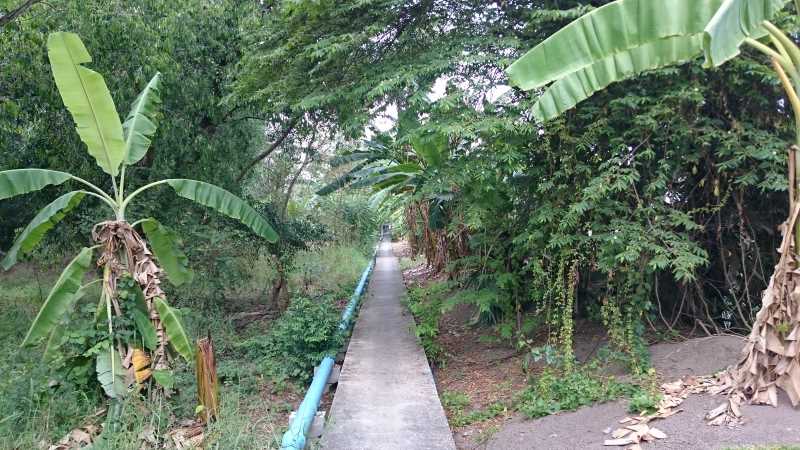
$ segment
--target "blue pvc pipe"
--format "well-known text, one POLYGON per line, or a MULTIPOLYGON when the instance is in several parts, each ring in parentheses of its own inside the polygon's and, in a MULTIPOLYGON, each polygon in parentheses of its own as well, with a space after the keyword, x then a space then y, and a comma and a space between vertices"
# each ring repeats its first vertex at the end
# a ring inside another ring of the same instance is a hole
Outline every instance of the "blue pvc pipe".
MULTIPOLYGON (((297 411, 282 439, 281 449, 288 450, 302 450, 306 444, 306 436, 310 428, 315 416, 328 379, 335 363, 334 357, 330 355, 323 358, 297 411)), ((365 269, 355 290, 347 306, 343 312, 338 328, 343 332, 349 329, 351 321, 368 281, 369 276, 374 266, 375 257, 377 253, 377 248, 372 259, 365 269)))

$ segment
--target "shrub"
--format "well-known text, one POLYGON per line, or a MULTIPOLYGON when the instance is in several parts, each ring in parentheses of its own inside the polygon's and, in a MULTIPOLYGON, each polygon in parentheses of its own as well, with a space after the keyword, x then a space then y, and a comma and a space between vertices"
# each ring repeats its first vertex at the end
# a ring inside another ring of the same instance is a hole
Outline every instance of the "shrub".
POLYGON ((295 299, 284 314, 272 324, 269 332, 266 336, 253 338, 242 344, 248 354, 257 358, 262 358, 266 373, 277 379, 289 378, 305 381, 312 377, 312 368, 320 362, 323 357, 336 351, 342 344, 342 337, 338 330, 339 314, 331 297, 325 296, 317 299, 301 298, 295 299))
POLYGON ((438 364, 443 363, 444 351, 437 341, 439 333, 439 321, 443 313, 443 306, 445 294, 449 291, 450 287, 446 282, 435 282, 423 287, 415 287, 408 290, 408 307, 416 320, 415 333, 427 356, 433 362, 438 364))

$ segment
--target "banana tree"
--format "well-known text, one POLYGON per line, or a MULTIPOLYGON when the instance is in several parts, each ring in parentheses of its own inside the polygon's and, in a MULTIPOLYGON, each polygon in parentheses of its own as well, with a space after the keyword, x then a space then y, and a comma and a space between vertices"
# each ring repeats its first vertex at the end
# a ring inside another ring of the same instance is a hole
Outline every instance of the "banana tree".
POLYGON ((7 271, 21 256, 33 250, 46 234, 87 197, 93 197, 108 207, 108 220, 96 224, 92 230, 93 246, 83 248, 66 267, 51 290, 23 341, 23 346, 47 340, 47 351, 58 345, 63 331, 62 321, 78 300, 90 291, 90 285, 101 284, 96 316, 105 329, 107 323, 108 336, 86 353, 96 355, 97 377, 108 397, 119 398, 127 391, 124 370, 135 371, 136 380, 141 382, 167 366, 167 345, 186 360, 192 359, 192 345, 176 311, 167 302, 160 284, 165 274, 171 283, 178 285, 192 280, 186 257, 179 248, 176 234, 151 217, 129 223, 126 212, 133 201, 146 191, 163 185, 172 188, 177 195, 194 201, 240 221, 262 238, 274 243, 278 237, 268 222, 242 199, 215 185, 189 179, 163 179, 126 192, 125 170, 145 156, 156 128, 160 74, 156 73, 134 101, 124 123, 120 118, 102 75, 84 66, 91 58, 81 39, 74 33, 58 32, 50 35, 47 42, 49 59, 57 88, 74 121, 81 140, 102 171, 110 177, 111 192, 107 192, 91 182, 66 172, 32 168, 0 171, 0 200, 69 182, 78 184, 79 188, 62 195, 43 208, 21 232, 0 264, 7 271), (114 327, 114 318, 124 315, 132 318, 135 329, 121 333, 114 327), (102 273, 102 278, 87 284, 82 283, 94 262, 102 273), (140 335, 140 345, 133 345, 120 336, 140 335), (135 287, 135 295, 120 295, 127 282, 135 287))
MULTIPOLYGON (((755 403, 776 405, 778 387, 787 393, 793 405, 800 404, 800 276, 797 272, 800 231, 797 170, 800 139, 800 49, 788 36, 769 21, 787 4, 789 0, 617 0, 584 15, 560 30, 524 55, 507 69, 511 82, 523 90, 540 90, 540 95, 533 108, 533 115, 543 122, 558 116, 612 83, 633 77, 649 70, 690 61, 704 55, 706 67, 718 66, 737 56, 744 44, 766 56, 779 78, 794 113, 797 141, 790 149, 789 162, 790 215, 780 252, 780 261, 762 298, 762 304, 738 365, 731 372, 732 399, 743 398, 755 403)), ((800 0, 794 0, 795 11, 800 14, 800 0)))

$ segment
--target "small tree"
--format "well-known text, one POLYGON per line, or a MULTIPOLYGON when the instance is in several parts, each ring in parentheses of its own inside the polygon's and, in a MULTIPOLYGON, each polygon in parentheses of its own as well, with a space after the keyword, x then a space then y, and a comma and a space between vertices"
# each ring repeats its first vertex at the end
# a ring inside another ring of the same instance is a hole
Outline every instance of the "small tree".
POLYGON ((240 221, 269 242, 275 242, 278 237, 268 222, 242 199, 215 185, 187 179, 165 179, 142 186, 125 195, 125 169, 145 157, 155 131, 160 73, 155 75, 135 100, 125 121, 121 121, 103 77, 82 65, 92 60, 80 38, 74 33, 57 32, 50 35, 48 41, 48 55, 56 84, 65 105, 71 113, 81 139, 102 170, 111 177, 112 192, 108 193, 91 182, 68 173, 42 169, 19 169, 0 172, 0 200, 71 181, 81 183, 85 189, 67 192, 42 209, 23 230, 0 264, 6 270, 12 267, 20 256, 34 249, 46 233, 88 196, 97 198, 107 206, 112 214, 109 219, 93 226, 92 237, 96 245, 84 248, 66 267, 52 288, 24 340, 23 345, 38 343, 46 338, 48 351, 59 345, 63 318, 87 292, 88 286, 101 283, 97 317, 107 323, 108 335, 86 353, 96 355, 97 377, 107 395, 117 399, 128 391, 122 369, 131 365, 135 368, 137 381, 142 382, 155 372, 156 380, 166 385, 172 384, 159 369, 167 368, 167 343, 186 360, 192 360, 193 347, 176 311, 167 304, 161 284, 164 273, 175 286, 192 280, 186 257, 179 248, 177 235, 151 217, 129 223, 125 213, 131 201, 147 190, 167 184, 180 196, 194 201, 240 221), (84 285, 82 280, 92 264, 95 253, 97 266, 102 269, 102 278, 84 285), (124 315, 131 320, 119 322, 133 329, 115 330, 114 319, 124 315), (137 230, 137 225, 145 233, 153 252, 137 230))
MULTIPOLYGON (((738 55, 744 43, 768 57, 781 82, 794 113, 797 141, 789 151, 789 181, 790 215, 780 250, 781 256, 762 299, 762 305, 744 349, 742 359, 732 372, 732 390, 752 402, 777 405, 777 388, 784 389, 794 406, 800 403, 800 281, 798 277, 800 240, 800 197, 800 179, 797 175, 800 138, 800 48, 769 20, 787 4, 789 0, 617 0, 586 14, 560 30, 530 51, 507 69, 511 82, 524 90, 543 89, 532 111, 534 116, 543 122, 556 117, 611 84, 657 68, 688 62, 704 54, 707 67, 718 66, 738 55)), ((800 14, 800 0, 795 0, 795 8, 800 14)))

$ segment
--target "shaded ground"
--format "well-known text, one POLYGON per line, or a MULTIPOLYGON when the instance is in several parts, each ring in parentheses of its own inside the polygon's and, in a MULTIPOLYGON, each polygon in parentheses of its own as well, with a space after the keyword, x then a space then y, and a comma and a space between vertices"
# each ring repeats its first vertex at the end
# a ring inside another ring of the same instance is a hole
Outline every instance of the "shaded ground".
MULTIPOLYGON (((667 439, 644 445, 641 448, 666 449, 720 449, 753 445, 800 444, 800 411, 793 409, 786 398, 781 398, 780 407, 747 406, 743 408, 746 423, 736 428, 707 426, 702 418, 706 413, 723 402, 724 398, 707 395, 694 395, 685 400, 681 406, 682 412, 666 419, 654 421, 652 425, 667 433, 667 439)), ((502 449, 571 449, 584 448, 597 449, 622 447, 603 447, 602 442, 610 437, 603 432, 619 427, 618 421, 629 414, 624 400, 584 408, 574 412, 564 413, 535 420, 527 420, 517 417, 507 420, 485 444, 468 443, 461 448, 502 449)), ((735 362, 739 354, 742 339, 730 335, 690 340, 682 343, 658 344, 651 348, 654 366, 667 380, 684 375, 709 374, 735 362)))
MULTIPOLYGON (((441 398, 458 392, 470 398, 467 412, 484 410, 497 401, 511 406, 515 395, 528 383, 522 368, 523 356, 508 343, 499 339, 490 327, 474 327, 468 325, 474 312, 470 307, 462 305, 444 314, 440 322, 440 334, 437 341, 443 348, 446 356, 444 365, 433 369, 441 398)), ((461 426, 454 426, 453 416, 448 417, 458 449, 502 450, 529 449, 611 449, 624 447, 604 447, 603 441, 612 437, 605 433, 620 427, 618 421, 630 415, 626 399, 532 420, 508 410, 492 418, 461 426)), ((680 407, 681 411, 672 417, 653 421, 651 425, 667 433, 667 439, 642 444, 642 449, 721 449, 750 447, 767 448, 777 445, 800 445, 800 410, 792 409, 787 398, 781 394, 779 408, 744 405, 744 422, 736 427, 707 425, 703 419, 707 412, 724 402, 724 398, 705 394, 689 396, 680 407)), ((691 339, 678 343, 660 343, 650 347, 652 362, 663 382, 693 375, 710 375, 736 362, 742 347, 742 338, 734 336, 716 336, 691 339)), ((589 361, 607 341, 604 330, 598 324, 577 320, 575 334, 575 354, 579 361, 589 361)), ((428 283, 430 274, 422 267, 415 267, 414 262, 406 258, 404 276, 407 285, 428 283)), ((405 243, 395 243, 395 252, 400 255, 409 253, 405 243)), ((527 375, 538 372, 534 366, 527 375)))

